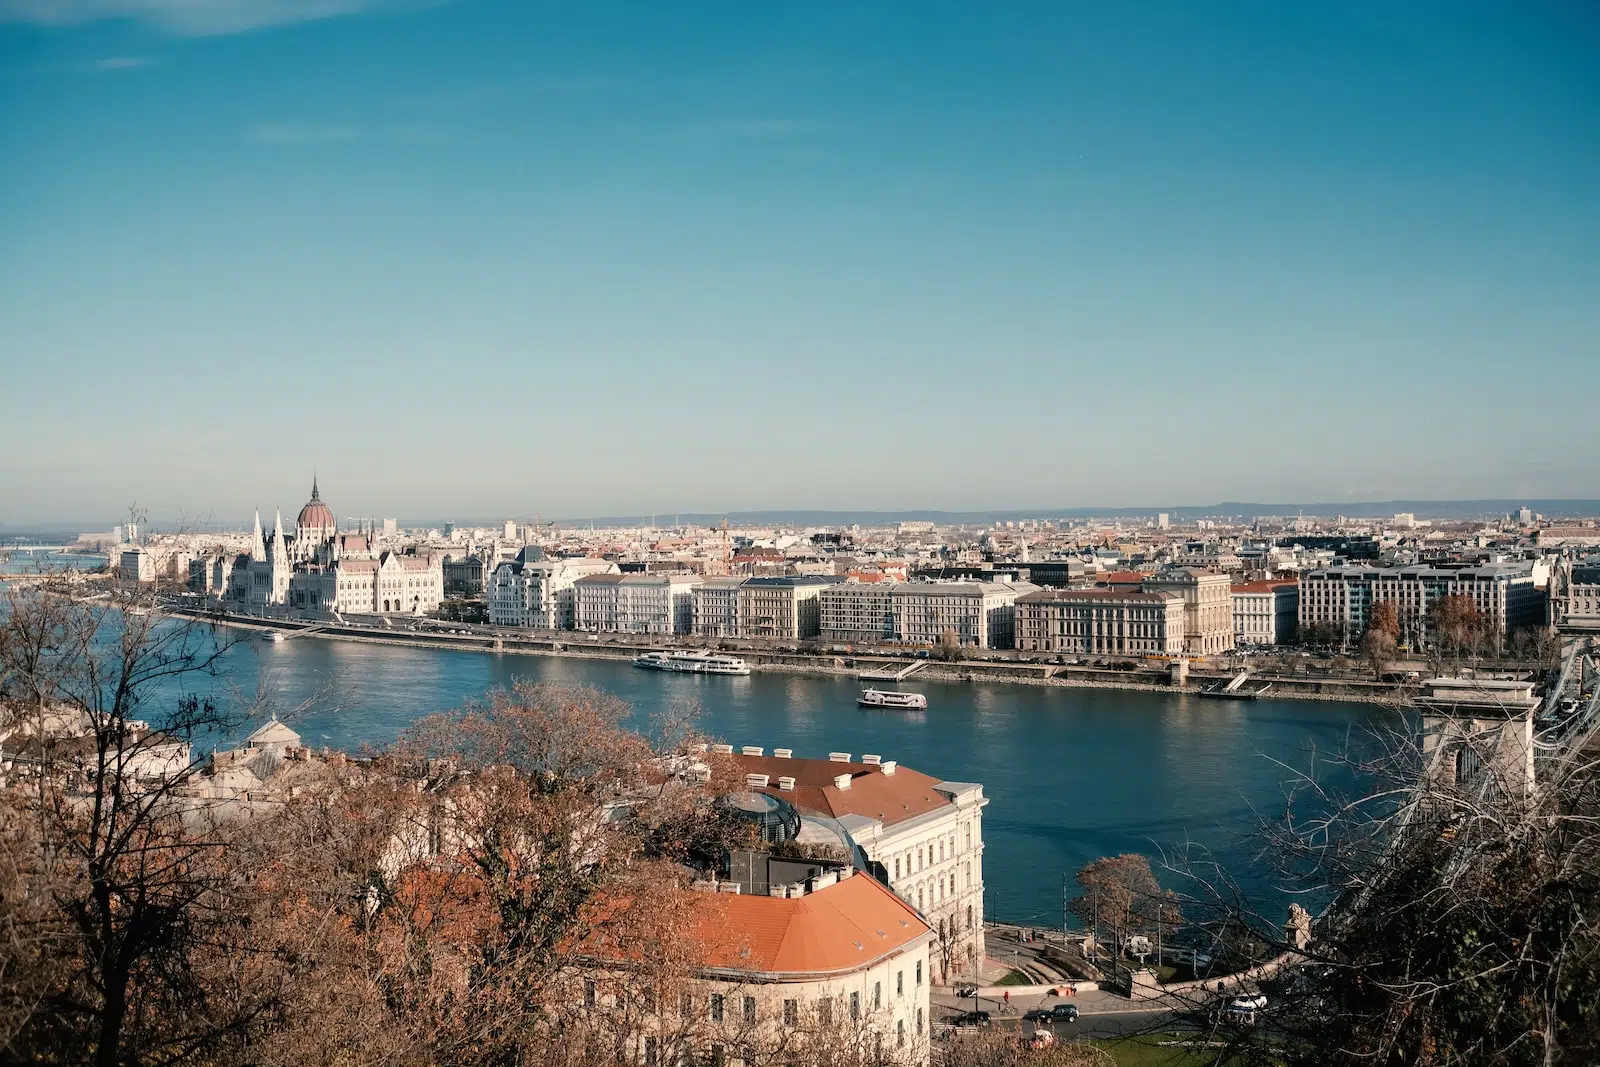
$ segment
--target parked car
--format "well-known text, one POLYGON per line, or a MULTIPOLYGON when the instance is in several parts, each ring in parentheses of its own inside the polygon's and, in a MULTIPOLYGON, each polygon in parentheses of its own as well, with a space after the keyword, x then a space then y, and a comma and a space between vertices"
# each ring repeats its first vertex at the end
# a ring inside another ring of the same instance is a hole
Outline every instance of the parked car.
POLYGON ((1074 1004, 1058 1004, 1050 1008, 1049 1016, 1054 1021, 1073 1023, 1078 1021, 1080 1013, 1078 1006, 1074 1004))
POLYGON ((952 1026, 987 1026, 990 1022, 990 1013, 985 1010, 979 1010, 960 1013, 952 1019, 952 1026))
POLYGON ((1024 1013, 1023 1017, 1024 1021, 1037 1022, 1041 1022, 1050 1021, 1053 1017, 1051 1008, 1035 1008, 1024 1013))

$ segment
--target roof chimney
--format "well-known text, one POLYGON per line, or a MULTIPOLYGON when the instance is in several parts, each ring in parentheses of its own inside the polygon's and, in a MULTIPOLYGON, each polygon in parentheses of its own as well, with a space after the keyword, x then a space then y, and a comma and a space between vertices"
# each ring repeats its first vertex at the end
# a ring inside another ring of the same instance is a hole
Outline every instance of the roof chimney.
POLYGON ((777 786, 780 791, 794 791, 796 780, 794 777, 786 776, 780 776, 777 780, 777 786))
POLYGON ((741 753, 746 756, 762 756, 764 753, 764 747, 760 746, 742 746, 741 753))
POLYGON ((717 753, 724 754, 732 754, 733 750, 732 746, 728 744, 716 744, 712 746, 712 750, 717 753))
POLYGON ((886 775, 895 775, 897 767, 897 762, 893 760, 883 760, 880 766, 881 772, 886 775))
POLYGON ((763 788, 767 786, 769 781, 769 776, 764 773, 751 773, 746 775, 746 784, 752 788, 763 788))
POLYGON ((830 762, 840 762, 847 763, 851 761, 851 754, 847 752, 830 752, 828 757, 830 762))
POLYGON ((862 762, 868 765, 879 765, 881 761, 881 757, 876 754, 864 754, 862 757, 862 762))
POLYGON ((792 758, 792 749, 786 748, 776 748, 772 751, 775 758, 786 759, 792 758))
POLYGON ((840 790, 848 790, 851 786, 852 775, 848 774, 842 774, 834 777, 833 781, 836 788, 840 790))

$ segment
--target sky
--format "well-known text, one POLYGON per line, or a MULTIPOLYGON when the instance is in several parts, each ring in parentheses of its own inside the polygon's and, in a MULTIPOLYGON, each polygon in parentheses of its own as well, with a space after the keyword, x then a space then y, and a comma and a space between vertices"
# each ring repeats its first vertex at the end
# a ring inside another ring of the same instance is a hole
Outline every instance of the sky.
POLYGON ((1600 7, 1554 2, 1166 3, 692 3, 502 0, 0 0, 0 525, 116 519, 135 500, 155 517, 235 515, 303 502, 313 473, 340 515, 567 517, 776 508, 980 508, 1600 495, 1600 7))

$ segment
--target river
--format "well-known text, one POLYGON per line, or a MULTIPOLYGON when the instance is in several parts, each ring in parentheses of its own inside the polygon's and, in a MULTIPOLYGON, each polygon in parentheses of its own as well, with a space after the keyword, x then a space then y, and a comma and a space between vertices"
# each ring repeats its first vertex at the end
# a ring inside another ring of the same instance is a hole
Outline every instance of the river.
MULTIPOLYGON (((991 801, 985 813, 987 908, 991 919, 1061 924, 1062 878, 1099 856, 1131 851, 1154 855, 1188 841, 1205 845, 1238 876, 1253 898, 1276 911, 1287 903, 1250 867, 1256 814, 1283 809, 1286 765, 1306 767, 1312 753, 1338 749, 1389 713, 1371 705, 1265 699, 1254 702, 1212 701, 1181 694, 1007 684, 908 682, 905 687, 927 694, 931 708, 921 713, 862 711, 855 706, 859 683, 844 677, 760 673, 744 678, 660 674, 619 662, 439 650, 295 638, 276 644, 248 638, 227 652, 223 693, 268 693, 285 711, 330 688, 336 695, 297 715, 294 724, 312 746, 354 747, 385 742, 418 716, 451 707, 518 679, 589 684, 630 701, 640 719, 675 704, 692 703, 704 732, 732 744, 792 748, 797 756, 824 757, 830 751, 878 754, 943 779, 982 783, 991 801)), ((1163 876, 1163 882, 1181 890, 1180 879, 1163 876)))

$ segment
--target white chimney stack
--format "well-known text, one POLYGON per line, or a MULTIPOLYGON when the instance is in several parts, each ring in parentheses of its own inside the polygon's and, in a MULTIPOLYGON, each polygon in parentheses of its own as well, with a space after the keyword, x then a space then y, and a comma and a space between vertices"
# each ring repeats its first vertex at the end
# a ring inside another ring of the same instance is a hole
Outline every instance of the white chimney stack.
POLYGON ((881 761, 881 757, 876 754, 864 754, 862 757, 862 762, 868 765, 879 765, 881 761))
POLYGON ((748 787, 755 788, 763 788, 767 786, 769 782, 769 776, 764 773, 751 773, 746 775, 746 782, 748 787))
POLYGON ((830 762, 841 762, 846 763, 851 762, 851 753, 845 752, 830 752, 828 757, 830 762))
POLYGON ((712 746, 714 752, 722 754, 732 754, 734 748, 729 744, 716 744, 712 746))
POLYGON ((780 791, 794 791, 796 780, 792 777, 786 776, 780 776, 777 780, 777 786, 780 791))
POLYGON ((895 774, 897 767, 897 762, 893 760, 883 760, 880 766, 881 772, 886 775, 891 775, 895 774))
POLYGON ((764 753, 764 747, 760 746, 744 746, 741 751, 744 756, 762 756, 764 753))
POLYGON ((792 758, 792 749, 786 748, 775 748, 773 752, 774 758, 787 759, 792 758))
POLYGON ((852 777, 850 774, 842 774, 834 777, 833 781, 836 788, 842 791, 850 789, 852 777))

